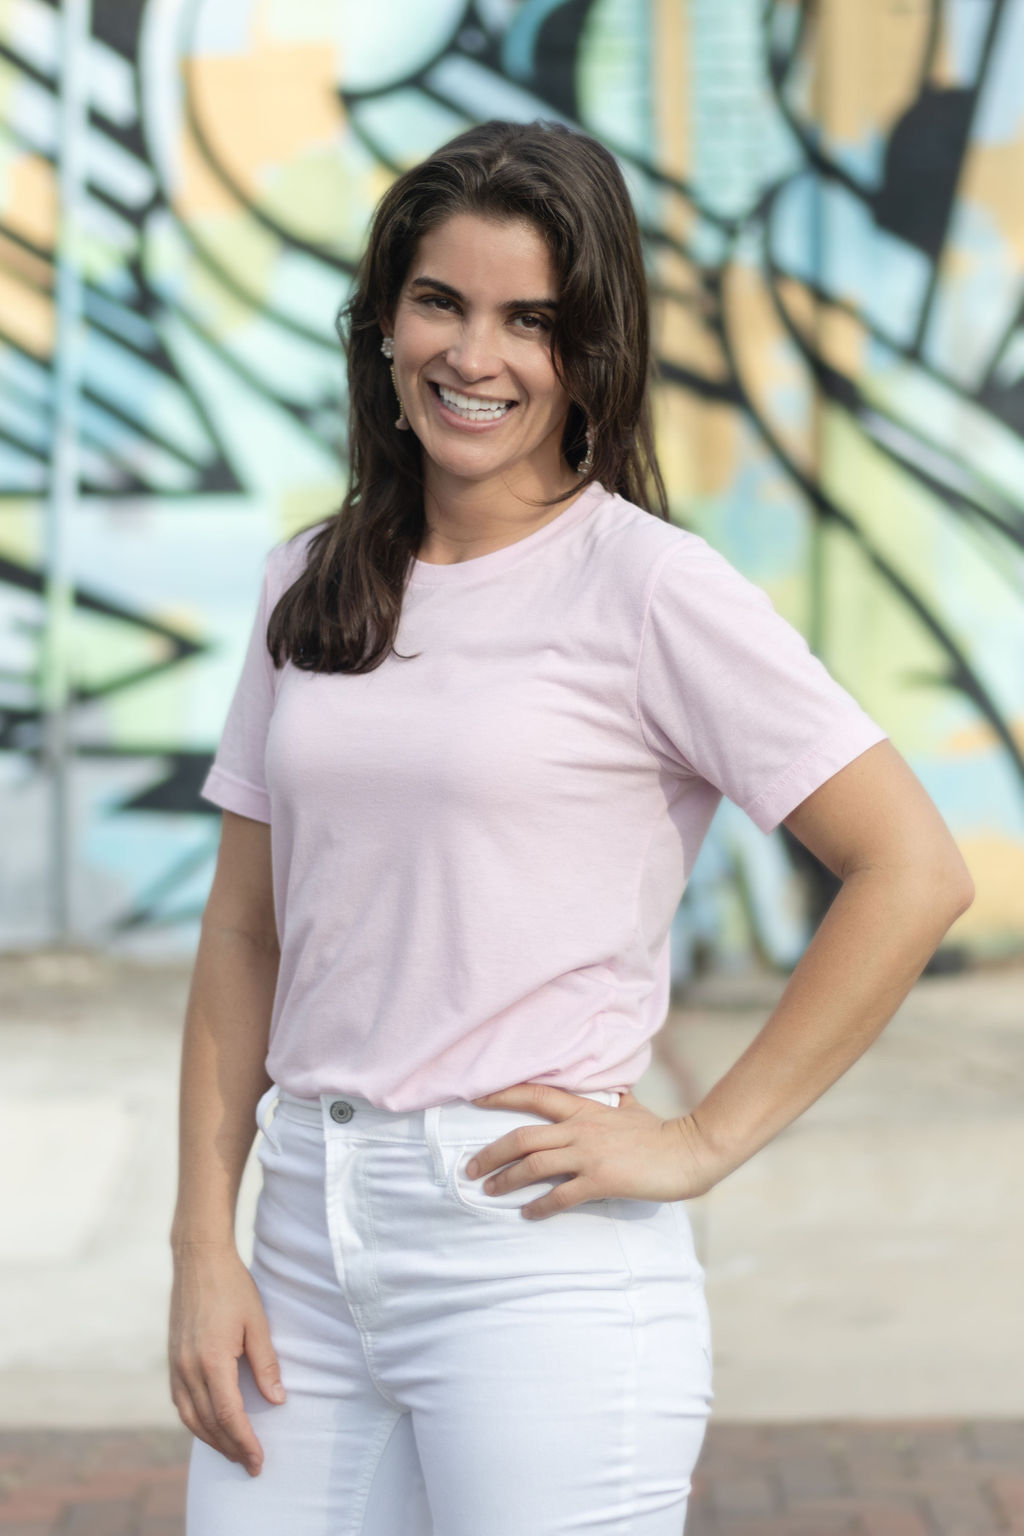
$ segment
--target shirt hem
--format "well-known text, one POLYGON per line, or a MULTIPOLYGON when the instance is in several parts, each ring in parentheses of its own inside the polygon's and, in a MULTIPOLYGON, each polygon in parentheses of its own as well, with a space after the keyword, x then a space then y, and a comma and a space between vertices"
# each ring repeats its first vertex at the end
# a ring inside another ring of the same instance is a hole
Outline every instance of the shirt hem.
POLYGON ((199 792, 201 797, 225 809, 268 824, 272 821, 269 795, 237 778, 215 764, 209 771, 199 792))
POLYGON ((840 770, 879 742, 888 739, 888 734, 874 722, 868 721, 852 730, 848 722, 794 762, 744 810, 763 833, 769 834, 806 798, 840 770))

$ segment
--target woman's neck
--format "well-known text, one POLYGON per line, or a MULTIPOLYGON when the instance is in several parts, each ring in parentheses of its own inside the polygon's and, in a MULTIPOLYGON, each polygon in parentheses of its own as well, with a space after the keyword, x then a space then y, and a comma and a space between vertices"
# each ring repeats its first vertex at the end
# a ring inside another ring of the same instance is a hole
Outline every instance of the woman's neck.
POLYGON ((567 469, 559 484, 544 485, 538 478, 524 477, 524 481, 512 485, 509 480, 478 482, 427 474, 424 493, 425 530, 416 558, 428 563, 450 564, 484 555, 524 538, 560 515, 576 500, 576 494, 549 507, 542 504, 553 496, 575 489, 578 496, 578 477, 567 469))

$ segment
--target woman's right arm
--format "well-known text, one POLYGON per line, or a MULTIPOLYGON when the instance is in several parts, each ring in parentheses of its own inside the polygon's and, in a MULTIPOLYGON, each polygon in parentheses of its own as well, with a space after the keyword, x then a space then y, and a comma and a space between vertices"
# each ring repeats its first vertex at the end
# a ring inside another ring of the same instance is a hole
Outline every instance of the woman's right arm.
POLYGON ((238 1383, 238 1359, 245 1353, 261 1391, 272 1402, 284 1401, 279 1371, 259 1293, 237 1250, 234 1233, 236 1204, 245 1163, 255 1135, 255 1108, 270 1083, 264 1067, 279 958, 273 903, 269 825, 225 810, 215 875, 204 913, 186 1012, 181 1065, 178 1196, 171 1232, 174 1272, 169 1335, 171 1394, 183 1423, 202 1440, 255 1475, 262 1464, 262 1450, 244 1410, 238 1383))

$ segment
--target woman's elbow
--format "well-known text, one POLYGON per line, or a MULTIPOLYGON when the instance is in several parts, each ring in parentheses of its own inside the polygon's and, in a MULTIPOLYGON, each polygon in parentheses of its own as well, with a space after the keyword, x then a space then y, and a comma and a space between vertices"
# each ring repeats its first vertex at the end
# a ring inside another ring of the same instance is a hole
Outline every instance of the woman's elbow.
POLYGON ((933 849, 931 878, 933 879, 936 892, 941 892, 944 900, 952 907, 953 921, 968 910, 975 898, 975 886, 967 864, 959 848, 948 829, 944 827, 945 836, 941 840, 941 845, 933 849))
POLYGON ((955 844, 951 844, 949 853, 944 859, 924 860, 915 873, 915 883, 931 902, 940 906, 948 913, 950 925, 967 911, 975 899, 975 886, 967 865, 955 844))
POLYGON ((878 881, 886 885, 898 887, 902 894, 902 900, 908 909, 939 911, 947 917, 949 926, 968 910, 975 898, 975 887, 968 868, 955 844, 951 843, 947 848, 932 850, 917 857, 905 854, 895 859, 881 858, 855 866, 842 879, 878 881))
POLYGON ((956 917, 960 916, 968 910, 974 901, 976 893, 974 883, 966 864, 961 860, 962 868, 956 880, 951 883, 951 890, 955 892, 955 909, 956 917))

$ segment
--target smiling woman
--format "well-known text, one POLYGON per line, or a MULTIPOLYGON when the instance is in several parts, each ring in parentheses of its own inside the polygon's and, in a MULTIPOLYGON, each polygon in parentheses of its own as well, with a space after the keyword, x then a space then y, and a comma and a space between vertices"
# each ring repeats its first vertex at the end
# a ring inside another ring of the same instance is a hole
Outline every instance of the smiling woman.
POLYGON ((560 501, 548 508, 546 499, 578 490, 579 481, 565 460, 562 444, 571 401, 556 371, 551 345, 552 318, 557 312, 558 279, 547 241, 534 225, 524 220, 497 220, 474 214, 454 215, 422 237, 395 308, 392 337, 396 385, 408 422, 422 445, 426 531, 418 558, 438 563, 454 562, 487 553, 528 534, 564 509, 560 501), (515 296, 524 294, 551 295, 530 300, 515 296))
POLYGON ((856 1059, 895 1009, 971 890, 936 809, 874 722, 756 588, 700 537, 668 521, 649 428, 647 301, 637 224, 615 159, 595 141, 556 125, 492 123, 477 126, 398 178, 378 207, 347 315, 352 481, 340 511, 270 551, 245 663, 202 794, 225 810, 225 825, 186 1017, 170 1356, 173 1399, 194 1437, 187 1535, 553 1536, 570 1530, 680 1536, 712 1397, 709 1316, 685 1201, 711 1188, 798 1115, 856 1059), (844 883, 779 1004, 750 1048, 687 1115, 663 1120, 633 1094, 668 1010, 671 920, 723 794, 768 833, 785 821, 844 883), (263 1175, 250 1270, 234 1247, 234 1203, 256 1122, 263 1175))
POLYGON ((648 389, 650 370, 647 289, 640 235, 624 181, 614 158, 593 139, 555 124, 488 123, 470 130, 397 179, 378 206, 350 299, 339 321, 348 361, 350 481, 342 512, 315 528, 305 568, 277 601, 269 629, 272 659, 316 671, 362 672, 377 668, 394 649, 405 585, 415 563, 458 563, 514 543, 559 516, 580 493, 596 483, 665 521, 669 513, 653 444, 648 389))

